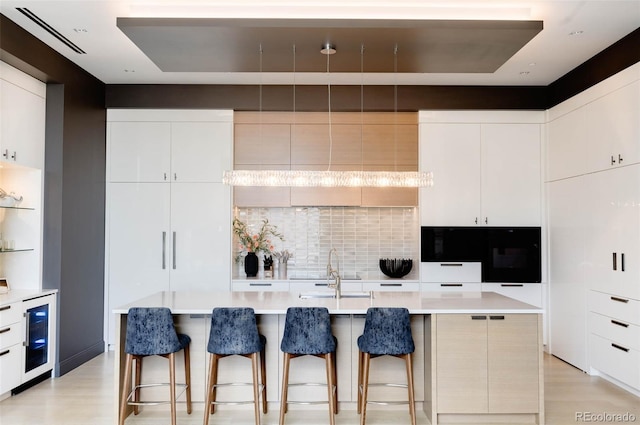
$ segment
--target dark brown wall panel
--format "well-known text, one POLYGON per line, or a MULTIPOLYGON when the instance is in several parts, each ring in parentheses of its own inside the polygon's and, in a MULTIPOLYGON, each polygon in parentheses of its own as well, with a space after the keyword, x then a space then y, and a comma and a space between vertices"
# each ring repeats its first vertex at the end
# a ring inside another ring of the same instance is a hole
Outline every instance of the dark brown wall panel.
POLYGON ((103 351, 104 267, 105 149, 106 115, 104 107, 104 84, 57 53, 5 17, 0 14, 0 59, 47 83, 47 113, 46 132, 43 273, 43 287, 59 290, 58 372, 62 375, 103 351))

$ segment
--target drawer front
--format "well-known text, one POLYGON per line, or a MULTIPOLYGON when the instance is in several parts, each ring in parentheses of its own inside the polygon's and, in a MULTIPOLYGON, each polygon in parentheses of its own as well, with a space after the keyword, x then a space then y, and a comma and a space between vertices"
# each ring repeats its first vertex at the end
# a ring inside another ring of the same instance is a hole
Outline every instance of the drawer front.
POLYGON ((21 359, 22 345, 18 344, 8 348, 0 349, 0 394, 7 392, 21 384, 21 359))
POLYGON ((0 307, 0 327, 4 327, 4 326, 19 322, 21 321, 22 315, 21 302, 9 304, 0 307))
POLYGON ((286 281, 275 281, 271 282, 264 280, 257 281, 235 281, 232 283, 233 291, 289 291, 289 283, 286 281))
POLYGON ((22 327, 20 321, 19 323, 15 323, 6 326, 0 327, 0 350, 5 348, 22 342, 22 327))
POLYGON ((389 281, 387 282, 363 282, 362 287, 362 291, 382 291, 397 292, 412 291, 416 292, 420 290, 420 282, 397 282, 389 281))
POLYGON ((632 299, 604 293, 596 291, 590 291, 590 311, 598 313, 613 318, 618 319, 631 324, 640 325, 640 301, 632 299))
POLYGON ((421 288, 420 288, 422 292, 476 292, 481 293, 481 283, 421 283, 421 288))
POLYGON ((622 281, 603 281, 599 280, 592 283, 591 289, 608 293, 616 294, 622 296, 640 300, 640 283, 636 280, 629 279, 622 281))
POLYGON ((420 278, 421 282, 435 283, 446 282, 461 283, 468 282, 481 282, 481 262, 422 262, 420 270, 420 278))
POLYGON ((622 346, 631 348, 640 351, 640 326, 635 325, 605 316, 594 312, 590 312, 589 317, 589 332, 617 343, 622 346))
POLYGON ((538 283, 509 284, 505 283, 482 283, 481 286, 483 292, 493 292, 501 294, 525 303, 533 305, 542 308, 542 285, 538 283))
POLYGON ((640 352, 629 347, 626 347, 591 333, 590 338, 590 351, 591 367, 596 369, 636 389, 640 389, 640 352))
MULTIPOLYGON (((326 280, 324 281, 293 281, 289 284, 289 288, 290 292, 299 293, 297 292, 323 291, 334 292, 334 289, 328 288, 326 280)), ((341 290, 346 292, 351 291, 362 291, 362 282, 358 281, 341 281, 341 290)))

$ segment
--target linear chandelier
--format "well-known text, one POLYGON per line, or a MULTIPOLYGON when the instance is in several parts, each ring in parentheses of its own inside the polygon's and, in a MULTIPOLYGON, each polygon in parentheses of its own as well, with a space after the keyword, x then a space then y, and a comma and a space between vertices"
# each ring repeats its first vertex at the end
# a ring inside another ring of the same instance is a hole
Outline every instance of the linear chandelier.
MULTIPOLYGON (((406 188, 427 187, 433 186, 433 172, 415 171, 366 171, 362 170, 344 171, 338 171, 330 170, 331 164, 329 169, 323 171, 309 170, 239 170, 223 171, 223 183, 232 186, 296 187, 377 187, 381 188, 392 187, 406 188)), ((331 134, 331 89, 329 81, 328 88, 330 153, 329 154, 329 165, 331 162, 332 139, 331 134)), ((334 45, 326 44, 321 48, 321 53, 327 56, 327 73, 329 73, 329 56, 336 53, 334 45)), ((260 71, 262 74, 262 47, 260 47, 260 71)), ((397 112, 397 91, 396 89, 394 108, 397 112)), ((260 94, 260 113, 262 109, 262 94, 260 94)), ((295 79, 294 81, 294 114, 295 112, 295 79)), ((295 45, 294 47, 294 76, 295 74, 295 45)), ((397 50, 393 53, 397 55, 397 50)))

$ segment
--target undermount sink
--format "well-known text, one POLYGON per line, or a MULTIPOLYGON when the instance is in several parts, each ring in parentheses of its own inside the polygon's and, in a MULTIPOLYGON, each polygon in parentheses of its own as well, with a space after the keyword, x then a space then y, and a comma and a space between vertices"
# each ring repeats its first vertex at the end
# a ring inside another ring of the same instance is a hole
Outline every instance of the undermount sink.
MULTIPOLYGON (((335 298, 335 292, 304 292, 300 293, 299 298, 303 299, 324 298, 335 298)), ((341 293, 341 298, 372 298, 373 296, 372 291, 362 291, 364 292, 356 291, 350 291, 341 293)))

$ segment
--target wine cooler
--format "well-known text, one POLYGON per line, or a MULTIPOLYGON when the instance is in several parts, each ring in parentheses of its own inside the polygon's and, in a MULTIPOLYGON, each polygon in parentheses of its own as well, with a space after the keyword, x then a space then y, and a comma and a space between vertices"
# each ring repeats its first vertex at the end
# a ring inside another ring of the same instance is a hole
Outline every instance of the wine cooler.
POLYGON ((22 371, 23 375, 23 382, 27 381, 53 369, 55 354, 54 350, 55 342, 55 307, 54 296, 46 296, 28 300, 23 303, 25 333, 23 342, 24 348, 23 367, 22 371))

